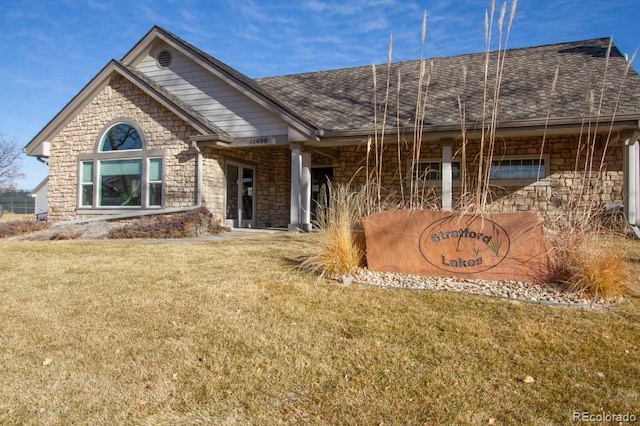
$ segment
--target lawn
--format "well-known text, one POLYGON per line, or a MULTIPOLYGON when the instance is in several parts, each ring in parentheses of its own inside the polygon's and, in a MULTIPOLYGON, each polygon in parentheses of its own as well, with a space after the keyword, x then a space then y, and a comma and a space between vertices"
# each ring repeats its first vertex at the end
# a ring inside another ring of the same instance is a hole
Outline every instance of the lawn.
MULTIPOLYGON (((575 413, 640 415, 640 299, 633 297, 613 308, 590 310, 547 307, 486 297, 450 293, 386 289, 328 282, 294 269, 296 257, 314 247, 316 235, 273 235, 219 242, 171 243, 58 241, 52 242, 0 242, 0 424, 453 424, 570 424, 575 413)), ((634 244, 628 258, 634 284, 640 275, 640 244, 634 244)))

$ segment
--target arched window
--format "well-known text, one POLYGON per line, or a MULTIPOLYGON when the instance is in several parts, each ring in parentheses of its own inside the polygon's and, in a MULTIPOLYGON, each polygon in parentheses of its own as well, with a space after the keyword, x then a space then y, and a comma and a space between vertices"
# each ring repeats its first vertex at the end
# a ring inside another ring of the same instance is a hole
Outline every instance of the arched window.
POLYGON ((147 150, 141 131, 132 123, 120 120, 110 124, 101 134, 93 154, 79 154, 79 184, 78 203, 79 209, 114 210, 137 208, 158 208, 163 206, 163 176, 164 150, 147 150))
POLYGON ((117 123, 110 128, 105 134, 100 145, 100 152, 134 150, 139 150, 143 149, 141 137, 136 129, 132 126, 126 123, 117 123))

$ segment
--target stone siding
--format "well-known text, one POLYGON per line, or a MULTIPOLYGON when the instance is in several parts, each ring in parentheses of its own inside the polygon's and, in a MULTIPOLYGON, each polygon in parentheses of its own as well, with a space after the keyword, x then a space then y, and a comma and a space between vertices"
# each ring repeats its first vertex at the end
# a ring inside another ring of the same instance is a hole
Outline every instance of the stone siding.
MULTIPOLYGON (((94 153, 99 139, 109 124, 118 119, 132 121, 142 131, 147 149, 164 150, 164 208, 191 207, 197 202, 197 153, 191 146, 190 137, 199 134, 196 130, 124 78, 117 76, 89 103, 80 112, 56 137, 52 142, 49 164, 49 220, 56 221, 80 219, 93 216, 77 214, 78 202, 78 155, 94 153)), ((257 205, 257 226, 287 226, 289 219, 290 175, 290 152, 288 147, 261 147, 259 148, 237 149, 207 148, 203 150, 203 204, 222 222, 225 217, 225 189, 224 168, 227 160, 254 166, 256 170, 255 198, 257 205)), ((102 214, 99 209, 95 214, 102 214)))
MULTIPOLYGON (((548 220, 572 209, 594 208, 604 208, 607 203, 623 203, 623 155, 621 147, 609 144, 605 158, 605 170, 598 172, 605 144, 601 137, 597 141, 590 173, 585 173, 585 162, 588 158, 583 140, 576 136, 555 136, 546 138, 543 155, 548 157, 549 177, 542 182, 522 185, 512 182, 499 186, 491 185, 489 210, 493 212, 536 211, 543 212, 548 220)), ((411 147, 401 145, 399 155, 397 144, 385 144, 382 166, 382 179, 383 197, 394 200, 399 199, 401 186, 404 182, 405 195, 408 191, 408 170, 411 164, 411 147)), ((366 183, 366 143, 355 146, 338 148, 338 158, 333 162, 335 183, 342 184, 350 183, 356 188, 366 183)), ((542 139, 530 137, 502 140, 496 144, 494 159, 499 159, 504 156, 540 156, 542 139)), ((479 145, 478 141, 470 141, 467 147, 467 170, 472 174, 477 173, 479 145)), ((423 143, 420 159, 441 160, 442 148, 438 142, 423 143)), ((434 187, 425 188, 425 206, 441 205, 441 190, 439 182, 434 187)), ((453 145, 454 161, 460 161, 461 143, 456 141, 453 145)), ((460 182, 454 182, 453 197, 454 207, 460 196, 460 182)), ((375 169, 373 148, 369 166, 370 172, 375 169)))
POLYGON ((220 148, 209 148, 205 149, 204 168, 205 180, 203 193, 206 207, 215 215, 222 217, 227 217, 224 211, 225 201, 225 179, 224 172, 227 161, 255 167, 255 173, 254 202, 256 202, 256 227, 287 227, 289 221, 290 189, 290 151, 288 147, 260 147, 255 148, 226 149, 220 148))
POLYGON ((80 111, 51 142, 51 155, 49 161, 49 196, 48 200, 49 218, 52 221, 79 219, 84 217, 75 213, 78 203, 78 155, 94 153, 99 140, 108 125, 117 119, 126 119, 134 122, 143 133, 147 149, 164 149, 164 165, 165 207, 186 207, 194 204, 196 200, 196 153, 190 148, 189 137, 197 134, 196 130, 124 78, 117 76, 80 111))

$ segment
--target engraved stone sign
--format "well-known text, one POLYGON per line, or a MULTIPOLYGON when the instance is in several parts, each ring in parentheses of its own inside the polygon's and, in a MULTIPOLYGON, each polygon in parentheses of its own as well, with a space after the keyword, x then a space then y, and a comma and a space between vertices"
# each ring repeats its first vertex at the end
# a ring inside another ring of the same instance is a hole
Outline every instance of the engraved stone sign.
POLYGON ((390 211, 367 216, 362 219, 367 247, 367 262, 369 269, 380 271, 399 272, 419 275, 481 279, 509 279, 527 281, 543 281, 548 273, 548 260, 549 247, 543 233, 541 220, 536 213, 502 213, 478 215, 459 214, 437 211, 418 210, 414 211, 390 211))

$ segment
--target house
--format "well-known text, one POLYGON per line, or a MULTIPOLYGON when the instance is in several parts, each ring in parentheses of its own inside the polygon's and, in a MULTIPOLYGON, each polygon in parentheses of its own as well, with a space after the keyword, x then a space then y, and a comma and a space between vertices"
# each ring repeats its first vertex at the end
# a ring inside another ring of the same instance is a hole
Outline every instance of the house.
MULTIPOLYGON (((248 77, 160 27, 154 27, 120 60, 111 60, 23 149, 28 155, 48 158, 48 214, 51 221, 83 219, 106 215, 139 215, 182 211, 203 205, 228 225, 236 227, 283 227, 306 230, 311 226, 312 212, 323 182, 366 183, 368 140, 382 127, 380 118, 374 119, 374 110, 382 114, 387 65, 377 67, 378 82, 375 102, 372 66, 254 79, 248 77)), ((640 77, 608 38, 507 50, 498 104, 495 110, 495 152, 491 165, 492 211, 538 211, 551 218, 588 201, 607 207, 620 205, 633 226, 640 221, 639 189, 640 77), (592 160, 586 165, 597 175, 598 189, 585 196, 585 173, 581 169, 590 151, 592 160)), ((423 81, 424 120, 419 123, 421 147, 418 161, 424 187, 432 189, 444 210, 452 208, 460 192, 461 146, 465 142, 467 168, 478 161, 483 122, 485 53, 428 59, 423 81)), ((379 175, 385 192, 396 193, 406 185, 412 154, 409 141, 416 132, 416 107, 421 61, 409 61, 390 65, 390 93, 401 93, 387 103, 386 138, 379 175)), ((498 52, 491 53, 491 64, 496 63, 498 52)))
POLYGON ((40 182, 29 195, 34 199, 34 212, 36 220, 43 221, 47 219, 47 205, 48 177, 40 182))

